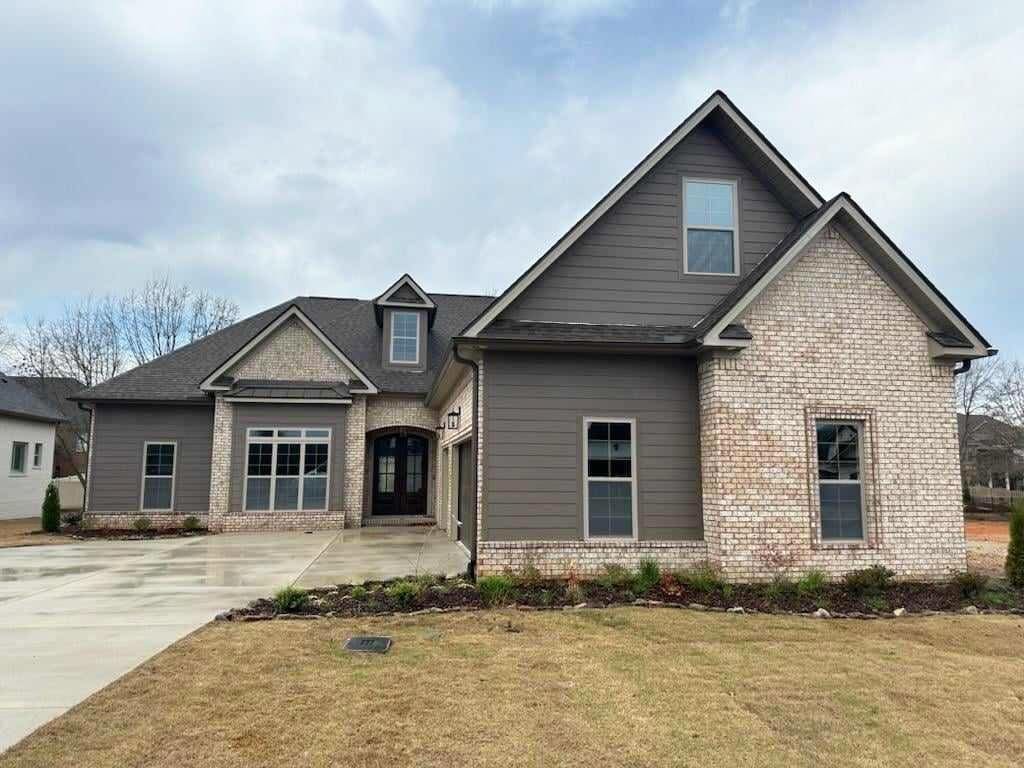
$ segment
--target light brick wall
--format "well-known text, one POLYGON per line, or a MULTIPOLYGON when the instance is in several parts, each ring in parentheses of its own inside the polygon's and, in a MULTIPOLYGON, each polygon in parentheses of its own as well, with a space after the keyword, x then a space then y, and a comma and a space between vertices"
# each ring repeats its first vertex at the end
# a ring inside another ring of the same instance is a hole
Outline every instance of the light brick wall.
POLYGON ((707 562, 707 552, 705 541, 684 542, 651 541, 629 542, 585 542, 545 541, 511 542, 478 541, 477 574, 490 575, 506 572, 520 573, 529 566, 535 568, 547 576, 561 576, 572 573, 582 576, 593 576, 604 572, 606 564, 615 564, 635 570, 642 559, 653 559, 664 570, 675 570, 692 568, 707 562))
POLYGON ((228 374, 238 379, 255 379, 325 381, 349 381, 358 378, 320 340, 315 337, 301 321, 291 318, 241 360, 228 374))
POLYGON ((344 522, 346 527, 360 527, 363 517, 366 432, 367 396, 361 395, 353 395, 353 402, 348 411, 346 421, 346 429, 344 471, 344 522))
POLYGON ((230 509, 230 486, 232 439, 234 423, 234 412, 232 403, 224 400, 222 396, 218 394, 215 399, 213 435, 209 505, 209 514, 212 524, 219 525, 220 518, 228 514, 230 509))
POLYGON ((752 346, 738 353, 717 353, 703 360, 700 368, 701 448, 705 539, 710 557, 732 581, 767 579, 780 572, 799 573, 815 567, 833 575, 881 563, 905 577, 937 579, 966 568, 951 364, 936 364, 929 356, 925 325, 836 229, 830 228, 743 313, 742 321, 755 338, 752 346), (819 532, 814 426, 815 418, 845 418, 864 422, 862 455, 869 540, 860 546, 821 543, 819 532))
POLYGON ((467 367, 465 372, 452 390, 448 399, 438 408, 438 423, 447 423, 447 414, 455 409, 460 412, 459 427, 455 430, 446 429, 440 434, 435 502, 437 524, 449 532, 449 538, 454 539, 457 534, 455 522, 456 473, 454 444, 472 436, 473 414, 472 400, 473 396, 473 378, 471 370, 467 367), (447 460, 448 470, 446 474, 443 464, 447 460), (446 458, 444 452, 445 448, 449 450, 446 458), (447 489, 443 486, 447 479, 447 489))

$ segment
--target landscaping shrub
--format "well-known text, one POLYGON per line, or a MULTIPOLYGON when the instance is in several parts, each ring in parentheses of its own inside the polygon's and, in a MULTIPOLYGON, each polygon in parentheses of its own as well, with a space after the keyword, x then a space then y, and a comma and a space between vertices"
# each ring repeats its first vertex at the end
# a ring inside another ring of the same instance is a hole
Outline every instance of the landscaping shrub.
POLYGON ((586 596, 581 583, 577 582, 568 583, 565 591, 567 600, 571 605, 578 605, 586 601, 586 596))
POLYGON ((982 574, 971 572, 964 572, 956 574, 953 580, 964 598, 976 598, 984 593, 988 585, 989 578, 982 574))
POLYGON ((828 579, 825 573, 816 569, 811 569, 796 584, 798 594, 805 597, 812 597, 821 593, 827 585, 828 579))
POLYGON ((189 514, 182 522, 182 529, 186 532, 195 532, 201 529, 201 523, 198 517, 189 514))
POLYGON ((676 577, 680 584, 696 592, 705 593, 721 592, 727 585, 719 573, 709 565, 705 565, 698 568, 678 573, 676 577))
POLYGON ((420 594, 423 588, 422 584, 409 580, 401 580, 393 583, 387 589, 387 595, 402 608, 409 608, 413 605, 420 594))
POLYGON ((854 594, 863 597, 882 595, 891 584, 892 580, 895 575, 893 571, 881 565, 876 565, 868 568, 849 572, 843 578, 844 585, 854 594))
POLYGON ((148 532, 152 527, 152 521, 147 517, 143 516, 136 519, 133 524, 134 530, 141 532, 148 532))
POLYGON ((653 559, 645 558, 640 561, 638 571, 633 580, 634 591, 638 594, 644 594, 658 586, 661 580, 661 574, 659 565, 653 559))
POLYGON ((597 577, 594 582, 607 589, 623 589, 632 586, 636 577, 631 571, 623 566, 612 563, 604 565, 604 572, 597 577))
POLYGON ((533 563, 529 563, 513 578, 517 585, 527 589, 531 589, 544 581, 544 577, 537 567, 533 563))
POLYGON ((506 604, 511 600, 515 586, 513 580, 507 576, 501 575, 484 576, 477 580, 477 587, 481 600, 485 606, 490 607, 506 604))
POLYGON ((300 612, 308 606, 309 602, 309 596, 306 590, 292 586, 286 586, 275 593, 273 600, 275 610, 279 613, 295 613, 300 612))
POLYGON ((1005 569, 1007 578, 1012 585, 1018 588, 1024 588, 1024 501, 1018 501, 1011 510, 1009 528, 1010 539, 1008 547, 1005 569))
POLYGON ((41 527, 43 531, 50 533, 59 533, 60 529, 60 503, 58 490, 55 483, 51 482, 47 485, 41 509, 41 527))
POLYGON ((352 598, 356 600, 363 600, 369 595, 368 591, 363 585, 357 585, 353 586, 349 593, 352 598))
POLYGON ((786 577, 777 575, 766 587, 766 595, 771 600, 777 600, 794 597, 798 594, 798 588, 796 583, 786 577))

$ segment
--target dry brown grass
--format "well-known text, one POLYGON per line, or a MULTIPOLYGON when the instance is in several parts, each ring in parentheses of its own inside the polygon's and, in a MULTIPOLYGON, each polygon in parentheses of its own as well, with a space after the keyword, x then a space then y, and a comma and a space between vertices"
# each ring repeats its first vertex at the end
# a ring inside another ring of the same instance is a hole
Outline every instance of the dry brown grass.
POLYGON ((871 622, 693 613, 684 610, 626 608, 600 611, 537 613, 500 612, 421 617, 209 625, 36 733, 0 760, 0 766, 306 766, 769 766, 1020 766, 1024 761, 1024 620, 1012 617, 944 617, 871 622), (396 645, 387 656, 355 656, 338 650, 345 637, 356 632, 392 634, 396 645))
POLYGON ((4 548, 39 545, 68 543, 73 541, 70 537, 45 533, 40 530, 40 517, 7 520, 0 520, 0 548, 4 548))

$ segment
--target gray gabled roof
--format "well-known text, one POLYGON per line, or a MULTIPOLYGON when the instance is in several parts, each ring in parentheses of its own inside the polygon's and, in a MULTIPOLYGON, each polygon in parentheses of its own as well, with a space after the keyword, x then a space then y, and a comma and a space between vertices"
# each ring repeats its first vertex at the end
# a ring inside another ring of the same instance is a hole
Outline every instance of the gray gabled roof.
POLYGON ((268 380, 238 380, 229 391, 224 393, 226 398, 268 400, 333 400, 350 402, 351 396, 346 382, 323 382, 268 380))
POLYGON ((64 419, 60 412, 13 378, 0 373, 0 414, 37 421, 52 422, 59 422, 64 419))
POLYGON ((32 392, 36 397, 45 402, 60 413, 64 421, 73 424, 81 432, 87 432, 89 428, 89 418, 88 413, 79 408, 77 403, 68 399, 83 389, 83 384, 75 378, 69 377, 50 377, 16 376, 12 379, 32 392))
POLYGON ((296 306, 383 392, 422 394, 427 391, 442 362, 451 337, 491 301, 491 297, 449 294, 428 294, 437 306, 436 320, 427 337, 429 368, 421 373, 386 369, 382 363, 382 331, 375 321, 373 301, 347 298, 298 297, 251 316, 223 330, 77 394, 74 399, 85 401, 143 401, 166 402, 209 401, 210 396, 198 388, 204 379, 291 306, 296 306))
POLYGON ((486 339, 516 341, 621 343, 636 344, 656 344, 679 345, 693 341, 696 335, 693 327, 687 326, 571 323, 530 321, 499 319, 490 324, 477 338, 486 339))

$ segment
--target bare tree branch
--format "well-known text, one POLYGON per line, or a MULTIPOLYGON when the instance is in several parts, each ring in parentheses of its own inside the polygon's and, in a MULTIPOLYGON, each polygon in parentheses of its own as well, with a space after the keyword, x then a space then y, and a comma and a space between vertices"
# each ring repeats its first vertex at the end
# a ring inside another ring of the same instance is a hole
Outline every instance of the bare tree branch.
POLYGON ((968 448, 980 425, 978 415, 988 413, 995 391, 995 382, 1001 378, 1003 362, 1000 358, 987 358, 973 361, 971 369, 956 377, 956 408, 963 416, 963 427, 959 435, 959 443, 961 470, 966 482, 968 448))

